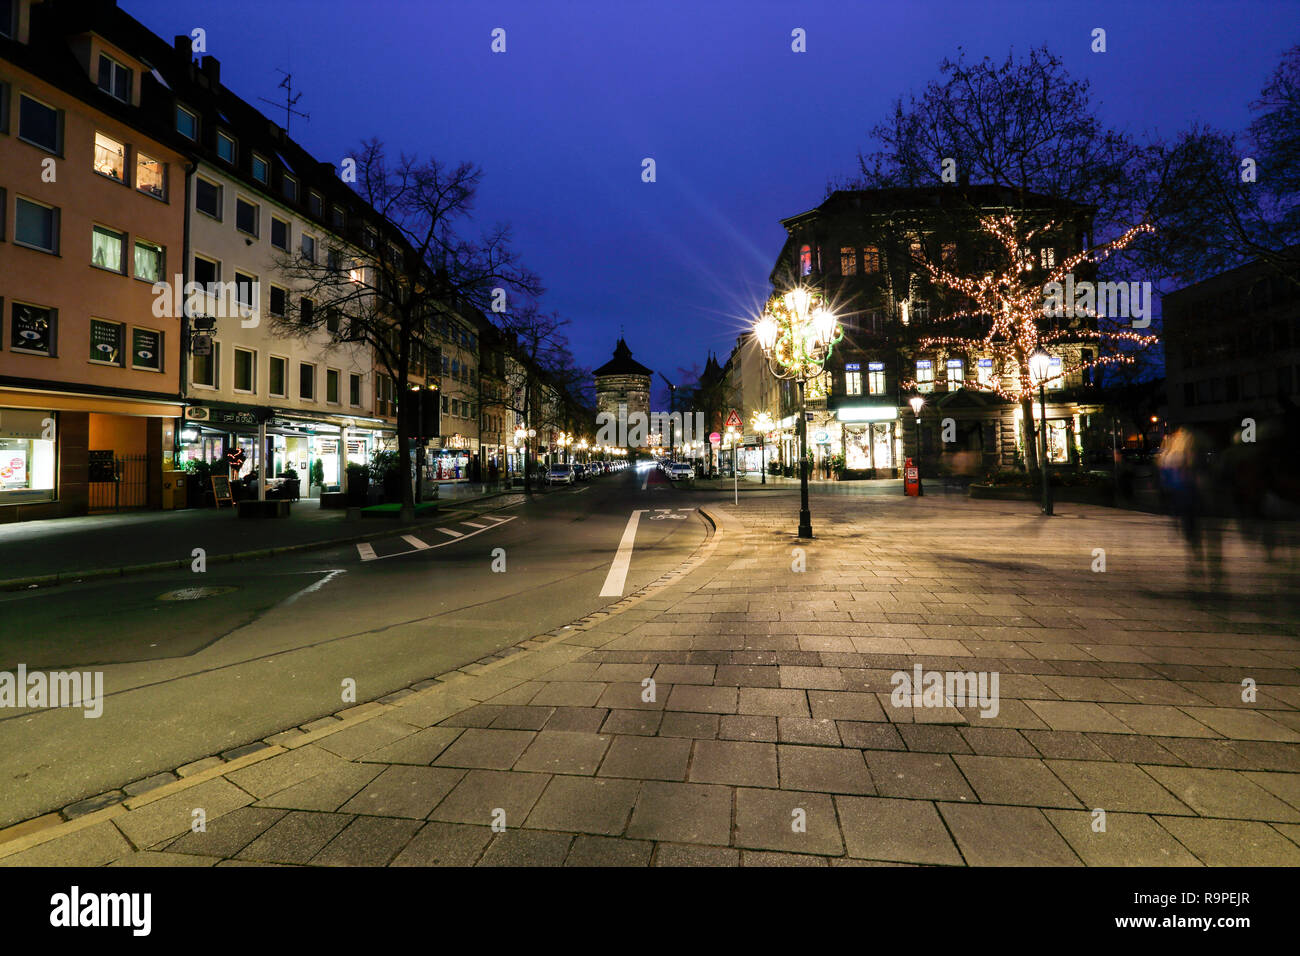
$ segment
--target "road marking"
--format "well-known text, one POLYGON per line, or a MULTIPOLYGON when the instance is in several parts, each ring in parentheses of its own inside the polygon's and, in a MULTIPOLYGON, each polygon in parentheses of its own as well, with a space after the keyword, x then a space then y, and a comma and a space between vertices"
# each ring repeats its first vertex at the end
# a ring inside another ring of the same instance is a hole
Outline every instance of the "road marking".
POLYGON ((637 527, 644 510, 634 510, 630 517, 599 596, 621 596, 623 592, 632 554, 637 527))
POLYGON ((403 540, 418 550, 428 549, 430 545, 418 538, 412 535, 402 535, 403 540))
POLYGON ((641 490, 646 490, 650 476, 652 472, 652 469, 647 469, 641 488, 641 490))
POLYGON ((581 493, 587 491, 585 490, 589 490, 588 487, 583 487, 578 489, 573 493, 581 493))
POLYGON ((362 561, 376 560, 377 556, 372 545, 365 542, 363 542, 356 545, 362 561))
POLYGON ((488 526, 470 521, 466 520, 462 520, 461 523, 476 529, 483 529, 488 526))
POLYGON ((324 577, 291 595, 277 605, 277 607, 283 607, 292 604, 300 597, 307 594, 312 593, 320 589, 331 580, 337 576, 347 572, 343 569, 336 569, 327 572, 324 577))
POLYGON ((479 530, 466 534, 459 533, 446 528, 440 528, 436 529, 455 537, 451 539, 434 545, 426 544, 424 549, 417 549, 376 556, 372 558, 363 560, 379 560, 411 554, 421 550, 434 550, 457 542, 462 539, 468 539, 486 531, 491 530, 515 519, 516 516, 510 516, 495 524, 481 527, 479 530))
POLYGON ((456 538, 462 537, 463 533, 448 528, 440 527, 436 529, 440 532, 456 538))

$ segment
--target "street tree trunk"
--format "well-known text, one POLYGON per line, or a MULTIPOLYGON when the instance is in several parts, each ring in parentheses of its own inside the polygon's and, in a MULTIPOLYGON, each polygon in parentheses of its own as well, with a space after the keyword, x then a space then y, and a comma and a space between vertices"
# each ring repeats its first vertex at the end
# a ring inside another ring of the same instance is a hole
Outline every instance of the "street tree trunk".
POLYGON ((1026 473, 1034 472, 1038 467, 1038 452, 1037 435, 1034 422, 1034 401, 1032 397, 1021 398, 1020 404, 1022 415, 1022 440, 1025 451, 1024 457, 1026 473))

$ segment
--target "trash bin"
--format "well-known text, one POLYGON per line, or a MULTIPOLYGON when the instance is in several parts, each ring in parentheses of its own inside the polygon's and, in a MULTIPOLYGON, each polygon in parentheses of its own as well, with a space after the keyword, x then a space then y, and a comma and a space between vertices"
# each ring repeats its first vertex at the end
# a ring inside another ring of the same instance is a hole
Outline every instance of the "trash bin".
POLYGON ((163 471, 162 506, 163 510, 183 509, 187 507, 187 472, 178 470, 163 471))

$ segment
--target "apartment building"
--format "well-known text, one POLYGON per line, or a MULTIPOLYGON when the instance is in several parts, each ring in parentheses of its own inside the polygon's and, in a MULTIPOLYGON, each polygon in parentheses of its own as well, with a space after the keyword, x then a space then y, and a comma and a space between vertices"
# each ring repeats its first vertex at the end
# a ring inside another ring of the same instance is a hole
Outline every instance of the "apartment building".
POLYGON ((82 514, 104 507, 160 506, 163 471, 174 467, 175 424, 182 413, 179 372, 182 331, 177 317, 157 311, 154 286, 184 259, 186 156, 172 125, 166 89, 138 49, 141 27, 109 4, 8 0, 0 7, 0 521, 82 514))

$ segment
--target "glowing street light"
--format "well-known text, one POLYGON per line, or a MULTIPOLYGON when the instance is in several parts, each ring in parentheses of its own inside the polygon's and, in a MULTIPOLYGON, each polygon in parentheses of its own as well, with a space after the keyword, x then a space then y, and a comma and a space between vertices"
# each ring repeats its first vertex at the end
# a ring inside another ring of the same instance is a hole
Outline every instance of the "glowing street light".
POLYGON ((1038 385, 1040 396, 1040 421, 1039 425, 1041 434, 1039 460, 1043 483, 1042 498, 1042 513, 1047 516, 1053 515, 1053 505, 1048 474, 1045 393, 1045 384, 1051 372, 1052 357, 1040 346, 1029 356, 1029 364, 1032 381, 1038 385))

